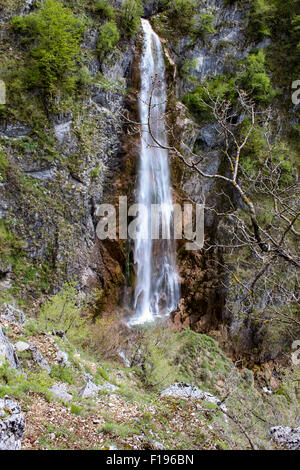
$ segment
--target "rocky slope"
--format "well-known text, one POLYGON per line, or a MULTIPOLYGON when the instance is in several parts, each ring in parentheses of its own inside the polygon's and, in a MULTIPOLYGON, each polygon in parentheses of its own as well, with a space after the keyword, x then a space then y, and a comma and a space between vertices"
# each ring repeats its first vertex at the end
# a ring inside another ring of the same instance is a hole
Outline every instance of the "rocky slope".
POLYGON ((0 337, 0 432, 0 449, 16 450, 21 448, 34 450, 69 449, 174 449, 202 449, 299 448, 299 429, 293 428, 297 405, 292 377, 281 375, 283 389, 279 392, 274 375, 275 369, 269 374, 270 389, 254 386, 253 373, 246 369, 239 371, 210 337, 193 333, 176 334, 168 339, 160 329, 142 337, 138 359, 135 351, 127 352, 132 366, 88 356, 67 340, 40 329, 27 319, 19 320, 19 311, 10 306, 3 306, 0 313, 0 325, 6 333, 0 337), (159 338, 164 337, 164 363, 149 363, 149 357, 153 354, 152 341, 158 344, 159 338), (155 367, 145 375, 143 352, 147 352, 147 367, 155 367), (177 363, 182 354, 186 358, 183 369, 177 363), (14 351, 15 362, 12 362, 10 350, 14 351), (198 385, 193 387, 182 380, 198 385), (242 407, 246 399, 247 411, 242 407), (270 423, 277 427, 270 430, 270 423), (177 358, 172 357, 172 348, 177 358), (258 412, 262 420, 257 421, 258 412))

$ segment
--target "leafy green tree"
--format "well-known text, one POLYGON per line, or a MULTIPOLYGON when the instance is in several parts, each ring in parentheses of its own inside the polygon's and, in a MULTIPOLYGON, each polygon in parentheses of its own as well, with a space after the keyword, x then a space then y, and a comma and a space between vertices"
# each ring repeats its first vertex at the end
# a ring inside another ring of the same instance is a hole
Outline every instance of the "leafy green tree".
POLYGON ((12 23, 13 29, 21 33, 24 37, 24 42, 29 45, 31 63, 27 73, 27 83, 31 86, 37 86, 49 93, 55 93, 59 90, 67 92, 71 92, 75 89, 77 67, 76 60, 80 55, 80 43, 84 30, 83 22, 74 16, 73 12, 55 0, 45 0, 37 10, 29 15, 23 17, 17 16, 12 19, 12 23))

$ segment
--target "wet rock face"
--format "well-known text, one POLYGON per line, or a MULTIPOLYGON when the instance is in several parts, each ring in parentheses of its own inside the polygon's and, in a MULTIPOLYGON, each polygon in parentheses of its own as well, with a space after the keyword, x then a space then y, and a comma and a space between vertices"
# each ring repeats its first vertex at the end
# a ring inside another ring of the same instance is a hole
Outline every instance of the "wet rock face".
MULTIPOLYGON (((192 65, 189 73, 203 83, 208 76, 215 76, 232 72, 233 65, 236 61, 244 59, 249 53, 252 46, 246 46, 245 41, 244 31, 247 24, 247 6, 241 8, 239 2, 234 2, 234 4, 224 6, 224 0, 211 0, 205 3, 201 9, 205 13, 212 13, 214 16, 214 27, 216 32, 208 36, 206 41, 198 40, 193 46, 189 37, 184 37, 173 46, 174 57, 179 67, 185 62, 189 61, 192 65)), ((184 79, 179 79, 179 91, 180 97, 194 87, 184 79)), ((263 48, 266 45, 262 44, 263 48)))
POLYGON ((25 419, 17 402, 7 398, 3 398, 5 399, 0 399, 0 450, 20 450, 21 446, 22 438, 25 431, 25 419))

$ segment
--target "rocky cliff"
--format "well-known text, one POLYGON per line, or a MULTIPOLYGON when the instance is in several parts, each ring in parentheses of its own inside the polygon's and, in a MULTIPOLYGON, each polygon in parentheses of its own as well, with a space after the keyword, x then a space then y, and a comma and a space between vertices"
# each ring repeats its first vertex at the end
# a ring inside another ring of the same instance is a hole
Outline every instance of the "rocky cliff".
MULTIPOLYGON (((22 302, 29 308, 37 306, 50 294, 58 292, 64 282, 75 280, 82 295, 97 291, 96 298, 92 303, 94 314, 122 311, 124 304, 131 305, 133 267, 130 243, 111 240, 99 241, 96 236, 96 207, 101 202, 116 202, 119 195, 126 194, 133 201, 139 148, 139 135, 133 132, 129 122, 138 120, 136 99, 139 87, 139 53, 141 45, 140 31, 133 35, 122 33, 117 46, 104 57, 99 50, 99 41, 109 13, 89 1, 85 6, 78 2, 72 7, 75 15, 85 18, 84 34, 80 46, 81 54, 76 94, 45 93, 37 87, 23 87, 24 77, 16 73, 16 67, 26 67, 29 47, 18 29, 12 27, 12 18, 19 14, 23 18, 37 11, 35 2, 14 0, 3 6, 1 17, 1 72, 7 88, 7 102, 1 109, 0 136, 1 140, 0 263, 1 299, 22 302)), ((196 37, 187 29, 180 29, 164 2, 144 2, 144 12, 162 39, 165 48, 169 90, 169 120, 173 133, 173 144, 185 152, 184 147, 202 155, 201 170, 208 173, 228 173, 223 155, 224 141, 213 121, 198 118, 190 109, 185 99, 195 88, 220 77, 230 80, 236 71, 236 64, 244 60, 255 50, 263 50, 270 45, 270 39, 249 37, 249 2, 227 2, 213 0, 199 3, 196 10, 199 22, 196 37)), ((206 241, 213 249, 189 253, 178 243, 178 263, 182 284, 182 297, 179 310, 174 313, 175 324, 189 326, 198 331, 207 332, 221 328, 227 322, 232 335, 243 336, 244 349, 256 347, 260 337, 253 338, 262 325, 248 324, 245 333, 243 320, 235 318, 226 303, 232 279, 224 260, 228 256, 222 247, 230 237, 230 227, 211 211, 206 212, 205 223, 206 241)), ((228 211, 232 204, 238 209, 245 209, 238 196, 228 185, 199 176, 175 159, 171 160, 174 196, 177 201, 192 200, 197 203, 204 202, 217 213, 228 211)), ((119 9, 122 2, 114 1, 111 5, 119 9)), ((236 122, 242 122, 244 116, 236 114, 236 122)), ((247 276, 252 277, 251 267, 247 276)), ((229 265, 235 259, 229 257, 229 265)))

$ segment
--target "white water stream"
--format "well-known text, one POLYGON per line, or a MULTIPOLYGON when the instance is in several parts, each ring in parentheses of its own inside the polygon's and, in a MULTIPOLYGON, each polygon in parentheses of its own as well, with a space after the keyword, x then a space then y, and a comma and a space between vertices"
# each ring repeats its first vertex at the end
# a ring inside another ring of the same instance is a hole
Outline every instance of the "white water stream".
POLYGON ((139 101, 140 120, 142 124, 141 141, 140 165, 138 177, 138 203, 144 205, 147 210, 141 212, 139 219, 139 232, 135 241, 134 258, 136 266, 136 280, 134 304, 135 316, 131 319, 130 324, 140 324, 151 321, 159 317, 167 315, 177 307, 179 296, 179 289, 175 255, 175 243, 172 239, 171 228, 173 215, 169 173, 168 152, 156 145, 150 135, 148 126, 149 102, 152 93, 152 102, 150 122, 150 127, 154 138, 163 144, 167 144, 165 117, 166 101, 167 97, 166 90, 164 56, 160 40, 147 20, 142 19, 142 25, 144 33, 144 45, 140 64, 141 86, 139 101), (162 207, 160 225, 165 228, 166 239, 151 240, 151 204, 158 204, 162 207), (157 76, 155 87, 153 88, 153 78, 157 76))

